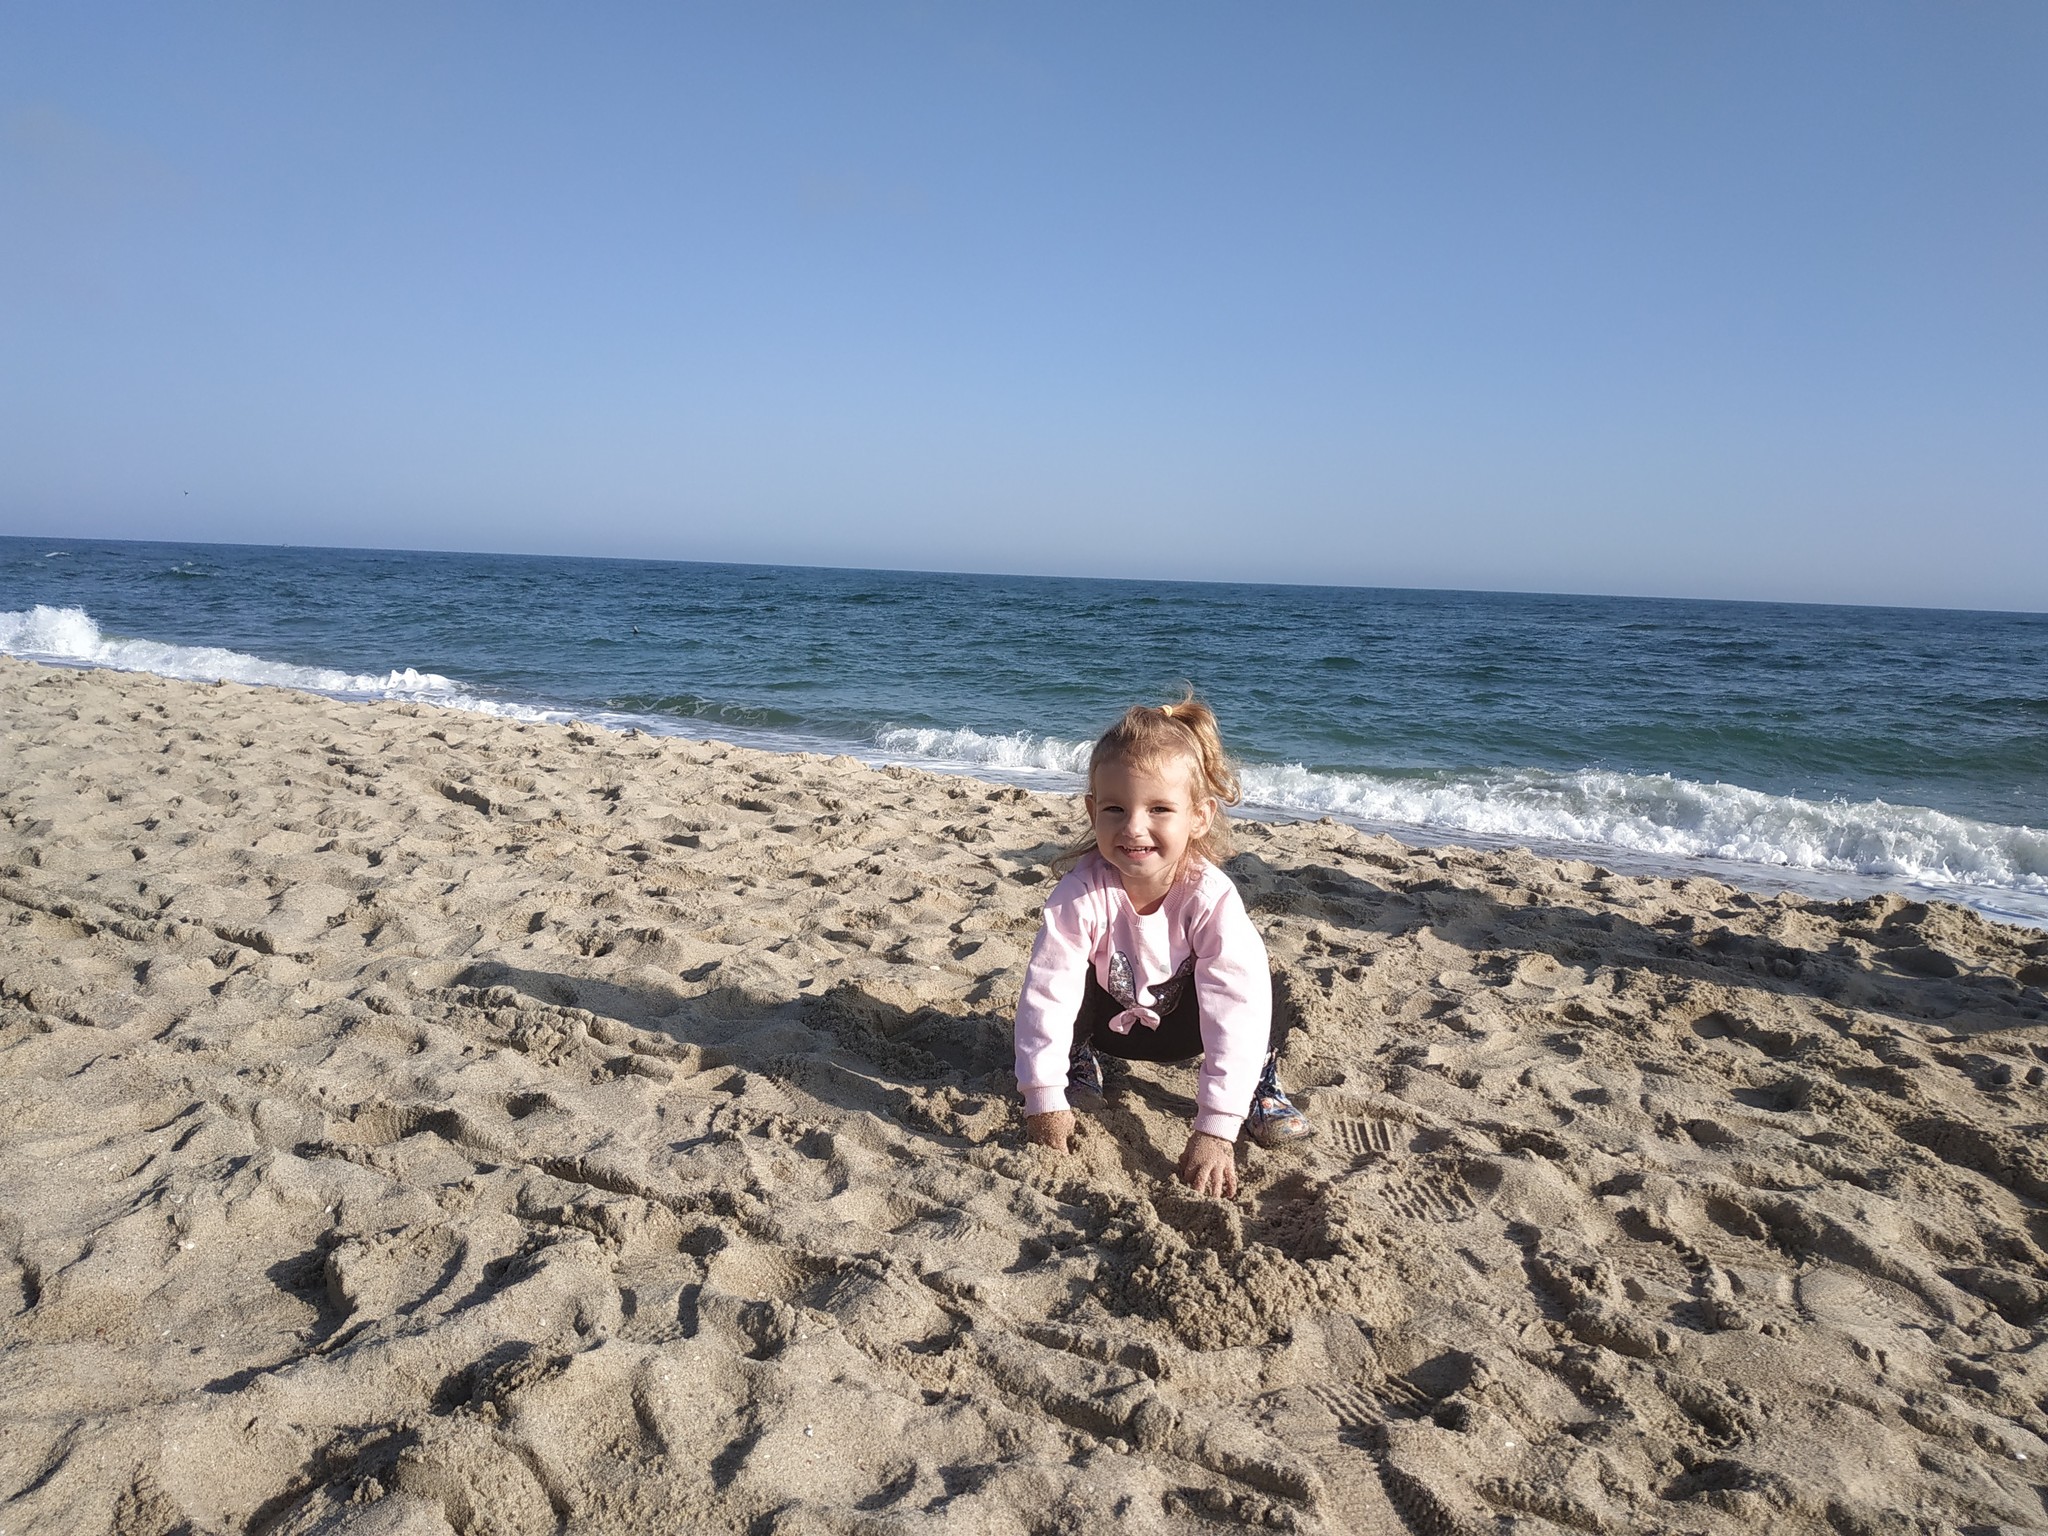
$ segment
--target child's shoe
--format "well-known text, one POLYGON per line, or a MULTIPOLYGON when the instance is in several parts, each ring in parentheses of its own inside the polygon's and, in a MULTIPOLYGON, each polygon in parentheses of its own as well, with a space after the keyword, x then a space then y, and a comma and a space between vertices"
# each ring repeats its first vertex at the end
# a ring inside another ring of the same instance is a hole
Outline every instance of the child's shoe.
POLYGON ((1245 1123, 1246 1134, 1260 1147, 1271 1149, 1306 1140, 1314 1136, 1314 1129, 1300 1110, 1293 1106, 1277 1082, 1276 1057, 1269 1056, 1254 1094, 1251 1109, 1245 1123))
POLYGON ((1077 1042, 1070 1057, 1067 1095, 1070 1107, 1077 1110, 1092 1111, 1101 1109, 1106 1102, 1103 1066, 1101 1060, 1091 1047, 1077 1042))

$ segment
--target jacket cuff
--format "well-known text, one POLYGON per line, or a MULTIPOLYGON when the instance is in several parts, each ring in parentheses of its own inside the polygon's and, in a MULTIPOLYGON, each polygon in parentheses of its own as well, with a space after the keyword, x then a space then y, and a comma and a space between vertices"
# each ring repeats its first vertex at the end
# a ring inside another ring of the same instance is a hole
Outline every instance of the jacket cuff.
POLYGON ((1197 1114, 1193 1122, 1193 1130, 1234 1143, 1238 1137, 1244 1119, 1244 1115, 1233 1115, 1217 1112, 1203 1112, 1197 1114))
POLYGON ((1023 1086, 1023 1095, 1026 1115, 1031 1116, 1068 1110, 1069 1105, 1064 1085, 1023 1086))

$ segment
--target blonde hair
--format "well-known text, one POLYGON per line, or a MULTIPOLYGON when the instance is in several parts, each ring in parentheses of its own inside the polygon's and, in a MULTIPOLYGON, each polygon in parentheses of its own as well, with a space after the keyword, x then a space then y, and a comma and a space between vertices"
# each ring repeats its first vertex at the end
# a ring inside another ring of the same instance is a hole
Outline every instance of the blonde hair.
MULTIPOLYGON (((1187 689, 1180 700, 1157 707, 1134 705, 1095 742, 1088 764, 1088 793, 1093 794, 1097 768, 1112 762, 1149 767, 1177 759, 1189 765, 1189 789, 1194 800, 1212 799, 1218 804, 1207 831, 1191 843, 1189 853, 1220 867, 1234 851, 1223 807, 1238 804, 1243 798, 1238 773, 1223 745, 1216 717, 1209 706, 1187 689)), ((1065 869, 1097 846, 1093 826, 1054 860, 1054 868, 1065 869)))

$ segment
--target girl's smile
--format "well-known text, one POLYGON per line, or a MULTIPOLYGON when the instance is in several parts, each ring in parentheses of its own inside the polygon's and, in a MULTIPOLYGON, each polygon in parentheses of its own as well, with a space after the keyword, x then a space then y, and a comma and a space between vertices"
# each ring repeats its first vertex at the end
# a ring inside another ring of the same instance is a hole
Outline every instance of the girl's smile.
POLYGON ((1157 909, 1180 872, 1189 846, 1208 830, 1214 815, 1214 802, 1205 796, 1198 800, 1191 791, 1192 763, 1176 756, 1156 763, 1106 762, 1097 766, 1086 802, 1099 854, 1118 872, 1131 899, 1142 914, 1157 909))

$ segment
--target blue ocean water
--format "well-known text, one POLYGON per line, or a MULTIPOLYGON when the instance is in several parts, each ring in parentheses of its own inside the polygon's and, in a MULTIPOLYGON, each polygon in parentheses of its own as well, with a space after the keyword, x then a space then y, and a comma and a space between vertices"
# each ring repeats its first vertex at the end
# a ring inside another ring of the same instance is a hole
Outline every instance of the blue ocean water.
POLYGON ((0 538, 0 650, 20 656, 562 718, 962 769, 1054 787, 1072 786, 1089 740, 1125 706, 1191 683, 1213 702, 1247 771, 1248 800, 1269 813, 1337 816, 1415 839, 1531 843, 1637 868, 1699 869, 1766 888, 1908 888, 2039 923, 2048 913, 2048 615, 1375 589, 1139 582, 529 557, 0 538))

